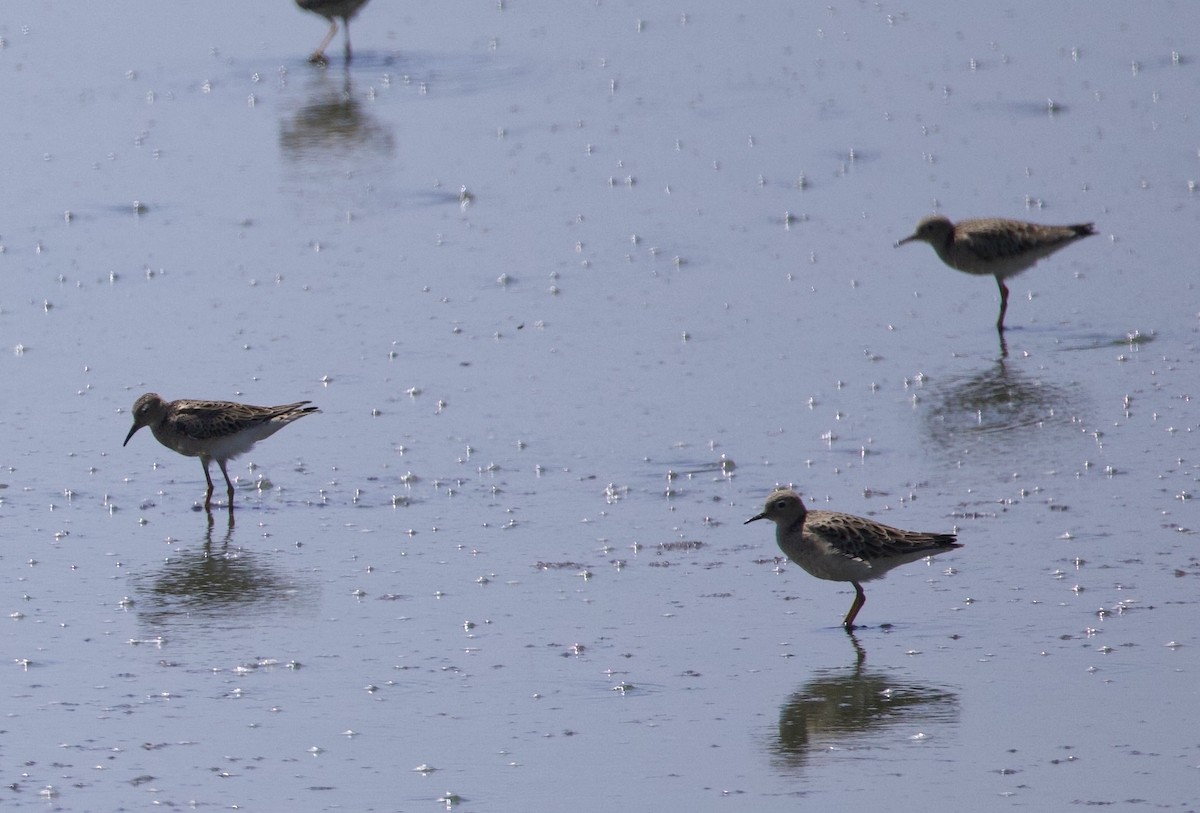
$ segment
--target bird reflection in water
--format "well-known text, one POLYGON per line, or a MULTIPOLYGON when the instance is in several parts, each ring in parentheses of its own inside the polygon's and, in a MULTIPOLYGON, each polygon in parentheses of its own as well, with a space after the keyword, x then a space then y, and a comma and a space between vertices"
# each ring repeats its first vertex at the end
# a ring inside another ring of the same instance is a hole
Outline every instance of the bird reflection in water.
POLYGON ((316 160, 327 162, 353 155, 372 154, 378 156, 390 156, 394 151, 394 139, 390 130, 365 108, 362 101, 355 96, 350 74, 347 70, 338 78, 324 71, 315 76, 307 91, 307 99, 301 107, 281 123, 279 141, 283 156, 290 161, 316 160))
POLYGON ((886 736, 899 727, 916 732, 954 723, 960 715, 958 695, 948 688, 917 684, 900 676, 897 670, 871 669, 865 665, 865 654, 855 637, 851 635, 857 658, 853 666, 818 670, 784 701, 780 709, 777 732, 768 745, 778 767, 789 769, 803 768, 814 754, 836 750, 851 750, 868 745, 871 739, 886 736))
POLYGON ((1031 375, 1002 356, 993 363, 977 371, 939 381, 922 381, 918 385, 921 391, 918 403, 931 446, 956 455, 985 453, 996 457, 1017 450, 1027 453, 1029 444, 1014 445, 1014 437, 1037 431, 1041 447, 1053 446, 1045 430, 1058 428, 1073 435, 1072 421, 1080 408, 1082 397, 1079 386, 1073 383, 1048 380, 1049 375, 1031 375))
POLYGON ((204 619, 260 616, 294 603, 300 594, 296 582, 276 572, 269 556, 234 545, 235 527, 231 516, 224 533, 214 542, 215 521, 210 511, 201 546, 180 549, 167 559, 159 571, 134 578, 142 595, 136 605, 140 620, 158 627, 198 622, 204 624, 204 619))

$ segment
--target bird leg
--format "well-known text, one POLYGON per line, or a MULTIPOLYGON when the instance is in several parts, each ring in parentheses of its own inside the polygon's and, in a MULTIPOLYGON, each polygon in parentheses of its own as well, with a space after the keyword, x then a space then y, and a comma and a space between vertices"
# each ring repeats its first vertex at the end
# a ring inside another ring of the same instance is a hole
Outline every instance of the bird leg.
POLYGON ((345 43, 344 54, 346 63, 350 62, 352 58, 351 45, 348 19, 343 19, 343 25, 345 29, 345 43))
POLYGON ((309 58, 309 62, 315 64, 327 64, 324 54, 325 49, 337 33, 338 27, 336 19, 330 17, 331 26, 325 37, 314 52, 309 58))
POLYGON ((214 485, 210 475, 209 468, 211 458, 205 456, 201 456, 201 460, 207 484, 207 488, 205 502, 205 510, 211 510, 211 500, 214 489, 214 485))
POLYGON ((231 511, 232 511, 234 502, 234 487, 230 479, 226 469, 226 464, 224 460, 218 459, 218 463, 227 484, 228 504, 231 511))
POLYGON ((1000 293, 1001 302, 999 316, 997 322, 997 329, 1002 332, 1004 329, 1004 322, 1009 296, 1009 291, 1003 280, 998 275, 996 278, 1000 293))
POLYGON ((861 586, 858 582, 852 581, 851 583, 854 587, 856 591, 856 598, 845 618, 843 624, 847 631, 852 631, 854 628, 854 620, 866 601, 865 594, 861 586))

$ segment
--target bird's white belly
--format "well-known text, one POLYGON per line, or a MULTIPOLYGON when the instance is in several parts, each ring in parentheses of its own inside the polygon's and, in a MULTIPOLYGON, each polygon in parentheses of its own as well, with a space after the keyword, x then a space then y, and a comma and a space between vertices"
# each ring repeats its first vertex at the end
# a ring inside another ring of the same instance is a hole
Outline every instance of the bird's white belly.
POLYGON ((885 570, 873 568, 869 563, 839 554, 822 552, 809 543, 798 549, 784 550, 791 560, 802 567, 809 574, 817 578, 836 581, 867 581, 882 576, 885 570))

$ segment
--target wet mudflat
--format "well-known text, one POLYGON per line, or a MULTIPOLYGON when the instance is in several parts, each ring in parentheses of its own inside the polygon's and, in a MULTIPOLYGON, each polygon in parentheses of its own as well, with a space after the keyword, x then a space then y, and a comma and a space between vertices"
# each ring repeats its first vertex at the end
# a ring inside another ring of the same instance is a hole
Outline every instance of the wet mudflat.
POLYGON ((325 24, 282 0, 247 11, 238 3, 71 10, 15 1, 0 20, 4 203, 0 215, 0 367, 7 382, 0 463, 6 713, 0 745, 0 800, 7 809, 112 810, 160 806, 263 810, 741 809, 1035 808, 1193 809, 1200 751, 1193 722, 1197 679, 1196 407, 1196 61, 1184 39, 1198 13, 1187 5, 1049 10, 1030 2, 995 9, 703 4, 669 10, 630 3, 492 3, 452 10, 376 0, 354 21, 355 62, 306 63, 325 24), (853 637, 837 627, 854 594, 786 563, 764 523, 741 527, 775 484, 793 484, 811 507, 856 513, 903 528, 957 532, 966 547, 872 582, 853 637), (140 433, 123 449, 132 402, 143 392, 268 404, 312 398, 322 409, 235 461, 238 509, 204 512, 201 467, 140 433), (1095 222, 1099 232, 1013 280, 1003 343, 995 330, 996 284, 947 269, 926 245, 892 246, 935 208, 953 218, 994 215, 1052 223, 1095 222))

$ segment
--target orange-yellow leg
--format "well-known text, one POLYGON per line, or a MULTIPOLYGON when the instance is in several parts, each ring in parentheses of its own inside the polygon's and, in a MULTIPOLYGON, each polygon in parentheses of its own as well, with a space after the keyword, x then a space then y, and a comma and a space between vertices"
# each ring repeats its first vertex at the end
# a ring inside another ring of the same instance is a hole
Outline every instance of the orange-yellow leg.
POLYGON ((851 581, 856 591, 856 598, 845 618, 843 624, 848 631, 854 630, 854 621, 858 613, 864 605, 866 601, 865 594, 860 583, 851 581))

